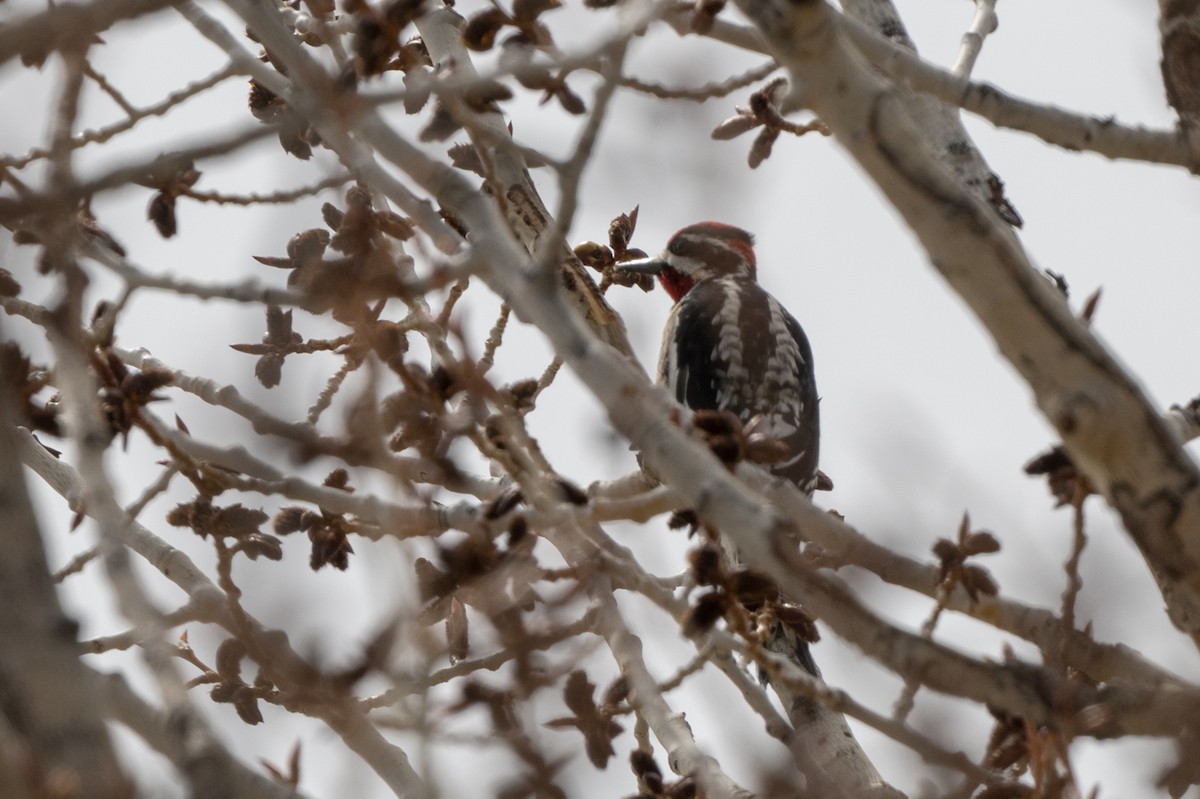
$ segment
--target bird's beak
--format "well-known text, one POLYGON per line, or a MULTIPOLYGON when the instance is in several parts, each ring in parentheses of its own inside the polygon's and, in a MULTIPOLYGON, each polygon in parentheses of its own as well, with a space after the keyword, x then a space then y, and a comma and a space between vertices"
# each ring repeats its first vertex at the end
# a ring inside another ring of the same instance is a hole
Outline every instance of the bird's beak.
POLYGON ((666 266, 666 263, 658 258, 652 257, 637 259, 616 264, 617 269, 637 274, 652 275, 658 275, 661 270, 666 266))

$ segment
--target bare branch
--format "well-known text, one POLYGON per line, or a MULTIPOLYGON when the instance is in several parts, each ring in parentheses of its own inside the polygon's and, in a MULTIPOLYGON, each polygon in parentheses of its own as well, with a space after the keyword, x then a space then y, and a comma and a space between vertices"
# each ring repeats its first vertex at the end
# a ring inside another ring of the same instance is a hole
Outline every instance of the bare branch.
POLYGON ((148 744, 167 757, 180 773, 186 775, 189 785, 199 796, 220 796, 234 799, 304 799, 305 795, 294 788, 269 779, 248 769, 214 738, 199 719, 190 719, 188 724, 181 724, 167 712, 151 706, 137 695, 120 674, 102 674, 90 671, 84 683, 106 706, 111 717, 134 732, 148 744))
POLYGON ((43 12, 8 23, 0 34, 0 65, 19 55, 31 61, 43 60, 47 53, 65 46, 72 46, 86 42, 92 36, 123 20, 147 16, 170 5, 170 0, 100 0, 89 4, 73 4, 52 7, 43 12))
POLYGON ((837 22, 860 51, 887 73, 903 80, 919 91, 930 94, 942 101, 979 115, 999 127, 1027 132, 1051 144, 1073 151, 1095 152, 1106 157, 1190 167, 1198 161, 1186 138, 1177 131, 1156 131, 1137 126, 1122 125, 1113 118, 1090 117, 1016 98, 991 85, 968 81, 924 61, 910 52, 891 43, 857 22, 843 18, 837 22))
POLYGON ((961 47, 952 70, 955 75, 965 79, 969 79, 986 37, 995 31, 998 25, 998 20, 995 10, 996 0, 975 0, 976 10, 969 28, 963 35, 961 47))
MULTIPOLYGON (((1069 310, 1059 293, 1031 266, 1019 242, 987 205, 979 202, 928 155, 899 95, 861 65, 845 37, 835 36, 817 57, 799 44, 807 37, 827 37, 838 25, 838 16, 825 4, 811 1, 787 13, 792 38, 772 37, 777 56, 805 83, 812 108, 899 208, 930 254, 930 260, 986 326, 1001 351, 1029 383, 1046 418, 1057 428, 1074 460, 1120 515, 1159 583, 1173 623, 1200 640, 1200 551, 1187 543, 1200 540, 1192 531, 1200 527, 1200 472, 1162 422, 1139 387, 1069 310)), ((743 0, 741 8, 753 18, 781 13, 769 0, 743 0)))
MULTIPOLYGON (((8 790, 43 794, 56 770, 100 797, 118 799, 132 796, 132 789, 118 763, 95 697, 84 687, 83 668, 76 655, 75 624, 62 613, 48 569, 40 531, 17 458, 0 458, 0 517, 5 520, 5 555, 0 563, 0 680, 6 687, 9 718, 21 718, 20 727, 12 732, 19 737, 20 761, 11 763, 8 746, 0 754, 0 770, 15 780, 6 786, 8 790)), ((0 449, 9 454, 18 446, 11 410, 14 404, 5 381, 0 381, 0 449)))
POLYGON ((780 67, 773 61, 768 61, 762 65, 727 80, 714 82, 695 88, 674 88, 655 83, 643 81, 627 76, 620 77, 618 81, 621 86, 662 99, 677 99, 702 102, 712 99, 724 97, 765 79, 780 67))
MULTIPOLYGON (((81 147, 88 144, 97 144, 106 142, 120 134, 132 129, 142 120, 152 117, 165 115, 186 100, 215 86, 237 74, 231 66, 227 66, 202 79, 192 83, 182 89, 171 93, 160 102, 142 109, 134 109, 126 119, 120 122, 98 130, 86 130, 73 136, 71 143, 73 147, 81 147)), ((0 164, 20 169, 37 160, 47 157, 49 153, 46 149, 34 148, 21 157, 0 156, 0 164)))

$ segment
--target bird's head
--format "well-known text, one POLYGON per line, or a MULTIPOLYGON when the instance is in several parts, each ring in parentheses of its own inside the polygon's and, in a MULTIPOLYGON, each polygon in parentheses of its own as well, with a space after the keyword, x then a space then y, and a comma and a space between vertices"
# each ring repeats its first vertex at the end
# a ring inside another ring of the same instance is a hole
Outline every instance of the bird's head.
POLYGON ((665 290, 677 303, 696 284, 709 279, 724 277, 737 277, 753 281, 756 275, 756 262, 752 234, 739 228, 721 223, 709 221, 693 224, 679 230, 671 237, 662 253, 656 257, 625 262, 617 265, 621 269, 642 274, 655 274, 665 290))

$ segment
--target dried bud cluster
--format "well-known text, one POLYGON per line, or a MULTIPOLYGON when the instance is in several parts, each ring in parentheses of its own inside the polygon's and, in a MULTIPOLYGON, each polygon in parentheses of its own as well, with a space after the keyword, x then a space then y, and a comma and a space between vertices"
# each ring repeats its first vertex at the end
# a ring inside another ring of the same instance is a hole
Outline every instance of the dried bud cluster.
POLYGON ((574 253, 584 265, 602 273, 606 281, 616 285, 629 287, 636 286, 646 292, 652 291, 655 279, 650 275, 646 275, 615 269, 616 264, 646 257, 646 252, 628 246, 636 229, 639 208, 635 207, 632 211, 614 218, 609 225, 607 246, 590 241, 583 242, 574 248, 574 253))
POLYGON ((253 686, 246 684, 241 675, 241 664, 248 654, 244 645, 238 638, 228 638, 219 646, 216 655, 216 672, 220 680, 212 689, 210 695, 214 702, 232 704, 241 719, 247 724, 254 725, 263 723, 263 717, 258 705, 260 696, 270 694, 273 687, 260 672, 253 686))
POLYGON ((129 369, 117 355, 111 351, 111 342, 101 342, 90 354, 92 366, 97 376, 100 387, 99 396, 100 409, 112 437, 120 436, 127 442, 128 434, 139 420, 141 409, 151 403, 166 399, 155 392, 171 383, 172 375, 168 372, 152 369, 137 371, 129 369))
POLYGON ((591 763, 602 770, 616 753, 611 743, 623 730, 622 726, 613 720, 628 692, 628 687, 623 679, 618 679, 605 692, 603 701, 598 705, 593 698, 596 687, 582 670, 574 670, 568 677, 563 692, 565 703, 574 716, 550 721, 545 726, 558 729, 569 728, 578 729, 584 736, 586 753, 591 763))
POLYGON ((756 168, 770 156, 773 146, 780 134, 786 132, 799 136, 815 131, 829 136, 829 130, 819 121, 801 125, 788 122, 778 110, 778 103, 787 84, 785 79, 777 78, 750 96, 749 107, 736 107, 736 115, 725 120, 712 131, 712 138, 719 140, 732 139, 758 127, 763 127, 752 144, 748 159, 749 167, 756 168))
POLYGON ((260 509, 247 508, 240 504, 223 507, 214 506, 210 497, 201 495, 192 501, 175 506, 167 515, 167 522, 173 526, 190 528, 203 539, 230 539, 232 543, 229 547, 229 553, 241 552, 254 561, 260 557, 275 561, 281 560, 283 554, 281 541, 274 536, 260 532, 260 528, 270 517, 260 509))
POLYGON ((769 465, 781 462, 790 455, 786 444, 779 439, 755 432, 761 425, 761 417, 754 418, 744 428, 736 414, 726 410, 696 410, 691 419, 691 426, 699 432, 714 455, 732 471, 742 461, 769 465))
POLYGON ((468 18, 463 30, 463 42, 471 50, 486 51, 495 44, 500 33, 506 28, 512 28, 513 32, 503 42, 504 46, 548 47, 554 44, 549 31, 538 17, 545 12, 562 7, 560 0, 514 0, 512 14, 496 6, 477 12, 468 18))
MULTIPOLYGON (((47 369, 34 365, 15 342, 2 342, 0 346, 0 402, 12 402, 17 423, 54 436, 61 435, 57 406, 47 401, 40 401, 35 398, 49 385, 50 376, 47 369)), ((0 274, 0 284, 5 276, 0 274)))
POLYGON ((176 198, 194 186, 202 174, 196 169, 190 161, 180 168, 164 174, 150 173, 137 182, 145 187, 157 189, 148 206, 147 216, 163 238, 172 238, 178 230, 176 214, 176 198))
POLYGON ((1094 490, 1085 476, 1078 472, 1070 456, 1061 445, 1055 445, 1029 462, 1024 468, 1026 474, 1032 476, 1044 476, 1051 494, 1057 501, 1057 507, 1068 505, 1078 507, 1094 490))
MULTIPOLYGON (((349 567, 349 557, 354 551, 349 541, 349 534, 355 530, 355 523, 344 515, 336 514, 322 509, 319 513, 295 506, 287 506, 280 510, 273 522, 274 531, 283 537, 296 532, 307 532, 311 545, 310 568, 316 571, 327 565, 343 571, 349 567)), ((337 469, 324 480, 324 486, 348 492, 354 491, 348 484, 348 474, 343 469, 337 469)))
POLYGON ((786 599, 768 576, 752 569, 740 568, 730 571, 724 554, 717 543, 715 534, 709 533, 708 539, 689 553, 690 573, 696 585, 710 589, 696 598, 683 622, 684 632, 690 635, 703 634, 723 618, 731 618, 733 628, 748 634, 753 630, 756 644, 764 643, 776 621, 790 629, 800 641, 815 643, 820 638, 814 621, 802 608, 786 599))
MULTIPOLYGON (((320 136, 312 126, 283 99, 269 89, 252 79, 249 85, 248 106, 251 113, 260 122, 277 127, 280 144, 286 152, 302 160, 309 160, 312 156, 312 147, 321 144, 320 136)), ((261 60, 270 60, 265 54, 261 60)))
MULTIPOLYGON (((308 297, 306 309, 316 314, 332 308, 334 319, 352 324, 372 314, 365 307, 366 302, 383 297, 404 296, 405 289, 385 238, 403 241, 413 236, 413 228, 407 220, 392 212, 375 210, 370 192, 357 186, 347 190, 345 211, 326 203, 322 209, 324 221, 333 232, 318 228, 299 232, 287 243, 287 257, 254 256, 263 265, 292 270, 287 283, 308 297), (328 248, 340 253, 342 257, 326 258, 328 248)), ((238 345, 244 348, 259 345, 238 345)))
POLYGON ((687 776, 673 782, 666 782, 654 758, 653 753, 642 749, 636 749, 631 752, 630 761, 631 767, 641 790, 636 799, 698 799, 702 796, 694 780, 687 776))
POLYGON ((407 71, 418 66, 433 66, 427 51, 419 36, 402 43, 400 38, 403 31, 426 10, 425 0, 393 0, 377 10, 363 0, 352 0, 344 5, 346 12, 356 17, 356 26, 351 48, 356 57, 356 72, 361 77, 377 76, 392 70, 407 71))
POLYGON ((292 330, 292 311, 283 312, 278 306, 269 305, 266 310, 267 324, 267 331, 263 336, 261 344, 235 344, 229 346, 236 351, 260 356, 255 368, 255 376, 264 387, 273 388, 280 383, 284 358, 289 354, 300 351, 303 340, 299 333, 292 330))
POLYGON ((960 584, 974 602, 978 602, 981 595, 995 596, 999 588, 988 571, 982 567, 967 563, 968 559, 977 555, 994 553, 1000 550, 1000 542, 988 531, 970 531, 969 517, 965 512, 958 531, 957 540, 939 539, 933 547, 933 552, 938 559, 940 568, 939 583, 948 590, 960 584))

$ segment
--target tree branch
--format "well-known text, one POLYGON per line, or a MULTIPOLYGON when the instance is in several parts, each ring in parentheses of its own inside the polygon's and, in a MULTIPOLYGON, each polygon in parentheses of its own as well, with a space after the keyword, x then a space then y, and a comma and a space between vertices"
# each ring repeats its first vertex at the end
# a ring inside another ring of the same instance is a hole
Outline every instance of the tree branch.
POLYGON ((105 707, 109 716, 134 732, 144 741, 167 758, 186 779, 195 797, 222 797, 226 799, 305 799, 304 795, 294 788, 272 780, 252 771, 239 761, 217 740, 199 717, 182 719, 152 706, 136 694, 120 674, 104 674, 88 669, 82 683, 105 707))
POLYGON ((974 312, 1004 355, 1028 382, 1045 417, 1058 430, 1071 457, 1120 515, 1158 582, 1174 625, 1200 640, 1200 473, 1132 378, 1071 313, 1061 295, 1032 266, 1017 239, 995 213, 961 185, 929 152, 907 113, 905 100, 871 72, 841 30, 837 13, 818 0, 786 4, 768 0, 739 0, 739 6, 753 20, 760 20, 776 57, 805 84, 810 105, 902 214, 929 254, 932 264, 974 312))
POLYGON ((119 765, 94 695, 86 689, 76 641, 77 623, 63 615, 48 568, 39 527, 26 487, 20 460, 11 456, 18 444, 12 411, 14 403, 7 380, 0 379, 0 451, 7 454, 0 458, 0 533, 5 554, 0 560, 0 689, 4 694, 6 726, 12 723, 17 751, 0 745, 0 771, 6 790, 45 796, 52 773, 88 787, 89 794, 104 799, 124 799, 133 795, 133 789, 119 765))
POLYGON ((857 21, 842 17, 836 21, 845 34, 868 59, 888 74, 905 82, 915 89, 985 118, 998 127, 1030 133, 1048 143, 1073 151, 1095 152, 1108 158, 1177 165, 1194 169, 1200 158, 1180 131, 1160 131, 1122 125, 1113 118, 1090 117, 1014 97, 989 84, 973 82, 926 62, 911 52, 887 40, 857 21))
POLYGON ((963 36, 959 53, 951 72, 964 79, 969 79, 986 37, 995 31, 998 25, 998 21, 995 10, 996 0, 975 0, 976 9, 970 26, 963 36))

